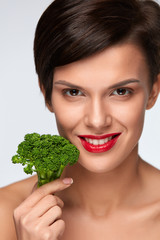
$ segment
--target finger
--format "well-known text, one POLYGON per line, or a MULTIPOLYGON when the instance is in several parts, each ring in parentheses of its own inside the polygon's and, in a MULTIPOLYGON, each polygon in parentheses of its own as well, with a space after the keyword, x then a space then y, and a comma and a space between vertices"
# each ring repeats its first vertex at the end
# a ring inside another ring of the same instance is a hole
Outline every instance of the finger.
POLYGON ((36 190, 38 186, 38 182, 37 181, 33 187, 32 191, 30 192, 32 193, 36 190))
POLYGON ((31 209, 30 214, 33 217, 31 218, 40 217, 46 213, 47 211, 55 206, 60 206, 58 207, 63 208, 64 204, 62 200, 58 197, 50 194, 46 196, 37 203, 34 207, 34 208, 31 209))
POLYGON ((51 225, 50 228, 52 232, 53 239, 59 239, 59 236, 60 238, 63 234, 65 229, 65 222, 61 219, 59 220, 58 220, 51 225))
POLYGON ((56 192, 63 190, 71 185, 73 182, 72 178, 66 178, 62 180, 61 179, 53 180, 55 181, 46 184, 40 187, 36 190, 25 200, 24 201, 21 205, 21 207, 26 208, 31 208, 36 204, 43 198, 49 194, 54 194, 56 192))
POLYGON ((43 227, 44 226, 48 226, 52 224, 56 221, 60 219, 62 215, 62 210, 59 206, 55 206, 53 207, 47 211, 44 215, 40 217, 40 221, 43 227))

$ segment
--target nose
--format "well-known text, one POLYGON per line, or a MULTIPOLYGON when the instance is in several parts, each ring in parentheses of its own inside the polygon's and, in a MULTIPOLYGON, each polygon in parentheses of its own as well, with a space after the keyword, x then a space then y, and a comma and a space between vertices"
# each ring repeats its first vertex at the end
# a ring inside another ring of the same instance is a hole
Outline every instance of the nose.
POLYGON ((109 110, 109 107, 107 107, 107 104, 102 101, 102 99, 95 98, 94 100, 90 100, 90 101, 87 105, 86 103, 85 116, 84 121, 86 126, 94 129, 99 132, 105 128, 110 126, 112 122, 112 118, 109 110))

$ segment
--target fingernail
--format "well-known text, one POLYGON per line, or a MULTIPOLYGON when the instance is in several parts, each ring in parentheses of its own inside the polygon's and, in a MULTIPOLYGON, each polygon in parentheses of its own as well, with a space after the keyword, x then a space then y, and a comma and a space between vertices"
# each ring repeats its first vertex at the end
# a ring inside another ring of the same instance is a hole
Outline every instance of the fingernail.
POLYGON ((71 178, 65 178, 62 180, 64 184, 69 185, 73 183, 73 179, 71 178))

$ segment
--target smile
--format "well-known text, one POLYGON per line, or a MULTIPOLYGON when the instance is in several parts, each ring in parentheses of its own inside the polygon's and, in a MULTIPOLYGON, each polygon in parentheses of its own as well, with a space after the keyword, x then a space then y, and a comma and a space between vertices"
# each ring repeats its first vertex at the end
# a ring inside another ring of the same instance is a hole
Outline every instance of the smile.
POLYGON ((103 136, 85 135, 80 135, 79 137, 81 141, 83 147, 88 151, 94 153, 100 153, 105 152, 111 149, 116 143, 118 139, 121 134, 122 133, 110 133, 112 134, 103 135, 103 136))

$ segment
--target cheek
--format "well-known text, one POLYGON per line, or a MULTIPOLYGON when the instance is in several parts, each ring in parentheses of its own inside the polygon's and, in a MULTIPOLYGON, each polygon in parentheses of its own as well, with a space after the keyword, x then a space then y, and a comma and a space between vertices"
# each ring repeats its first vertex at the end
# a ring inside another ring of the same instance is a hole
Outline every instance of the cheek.
POLYGON ((142 95, 137 98, 132 99, 129 103, 124 104, 124 102, 120 107, 119 105, 118 109, 114 111, 117 112, 116 118, 117 118, 121 125, 123 125, 127 130, 128 131, 138 137, 140 137, 141 133, 143 128, 144 120, 146 105, 146 99, 144 95, 142 95))
POLYGON ((60 134, 61 135, 66 137, 67 131, 71 131, 78 125, 81 120, 81 119, 83 116, 83 112, 82 107, 78 106, 78 103, 77 105, 72 103, 65 103, 67 102, 60 100, 62 101, 56 101, 59 103, 53 105, 54 107, 54 111, 57 124, 57 127, 60 134))

